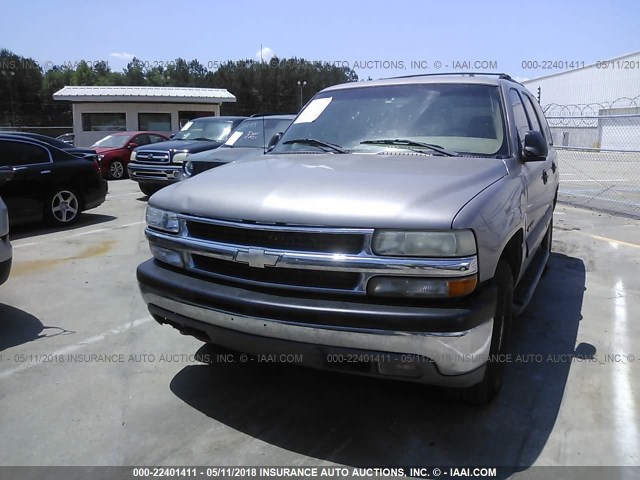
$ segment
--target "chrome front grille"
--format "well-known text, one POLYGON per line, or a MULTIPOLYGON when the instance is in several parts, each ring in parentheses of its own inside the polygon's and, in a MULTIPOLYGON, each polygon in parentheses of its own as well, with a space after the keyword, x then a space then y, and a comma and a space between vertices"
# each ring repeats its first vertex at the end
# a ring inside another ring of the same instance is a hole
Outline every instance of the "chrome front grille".
POLYGON ((166 151, 157 151, 143 150, 136 153, 135 161, 145 163, 169 163, 170 159, 170 154, 166 151))
POLYGON ((245 281, 273 285, 323 289, 344 290, 354 290, 358 285, 361 279, 361 275, 357 273, 307 270, 291 268, 275 268, 271 267, 259 268, 252 267, 247 264, 222 260, 200 255, 192 255, 193 267, 199 271, 211 273, 230 279, 241 279, 245 281))
POLYGON ((364 249, 365 235, 358 233, 329 233, 274 229, 269 229, 264 226, 257 228, 238 227, 229 225, 224 225, 187 220, 186 227, 189 236, 197 239, 228 244, 284 250, 314 252, 342 254, 358 254, 364 249))
POLYGON ((412 258, 382 257, 372 253, 371 245, 374 229, 312 227, 278 224, 263 224, 235 221, 216 220, 179 214, 180 233, 176 234, 167 233, 147 228, 146 234, 150 242, 160 247, 180 253, 185 268, 196 273, 228 281, 268 287, 331 292, 365 295, 368 280, 377 275, 450 277, 468 276, 477 272, 477 260, 476 256, 461 258, 412 258))

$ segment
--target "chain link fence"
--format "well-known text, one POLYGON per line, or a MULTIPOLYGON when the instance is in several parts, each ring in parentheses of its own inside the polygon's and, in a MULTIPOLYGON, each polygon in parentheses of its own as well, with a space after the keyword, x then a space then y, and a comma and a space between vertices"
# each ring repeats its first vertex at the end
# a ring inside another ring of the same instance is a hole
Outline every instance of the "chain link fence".
POLYGON ((544 107, 545 112, 558 153, 561 176, 560 181, 559 200, 579 206, 640 218, 640 96, 633 98, 622 98, 613 102, 597 103, 586 105, 563 105, 551 104, 544 107))

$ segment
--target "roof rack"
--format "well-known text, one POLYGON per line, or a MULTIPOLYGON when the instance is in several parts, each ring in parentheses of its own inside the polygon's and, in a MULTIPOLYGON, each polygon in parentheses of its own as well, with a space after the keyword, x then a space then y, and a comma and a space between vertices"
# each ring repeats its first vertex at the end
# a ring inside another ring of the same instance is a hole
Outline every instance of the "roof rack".
POLYGON ((416 74, 401 76, 389 77, 385 79, 392 79, 411 78, 427 76, 438 76, 457 75, 475 77, 476 75, 483 76, 498 76, 498 78, 510 81, 517 83, 511 76, 505 73, 481 72, 442 72, 438 73, 434 73, 416 74))

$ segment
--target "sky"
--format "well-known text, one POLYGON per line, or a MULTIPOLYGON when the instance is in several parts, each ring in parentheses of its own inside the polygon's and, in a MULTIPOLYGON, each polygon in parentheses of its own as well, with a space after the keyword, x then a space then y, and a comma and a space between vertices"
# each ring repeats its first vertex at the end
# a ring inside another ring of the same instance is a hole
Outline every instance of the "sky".
POLYGON ((236 2, 207 0, 171 1, 2 0, 2 26, 0 30, 0 47, 34 59, 45 69, 54 64, 74 65, 79 61, 107 61, 114 71, 121 71, 134 55, 153 66, 179 58, 196 59, 211 69, 224 60, 258 59, 262 47, 264 60, 273 55, 283 58, 295 57, 330 62, 353 68, 361 79, 436 72, 479 70, 507 73, 520 80, 535 78, 563 71, 552 67, 587 65, 640 50, 640 2, 633 0, 536 1, 526 2, 449 0, 445 1, 409 0, 355 2, 327 0, 317 1, 265 1, 243 0, 236 2))

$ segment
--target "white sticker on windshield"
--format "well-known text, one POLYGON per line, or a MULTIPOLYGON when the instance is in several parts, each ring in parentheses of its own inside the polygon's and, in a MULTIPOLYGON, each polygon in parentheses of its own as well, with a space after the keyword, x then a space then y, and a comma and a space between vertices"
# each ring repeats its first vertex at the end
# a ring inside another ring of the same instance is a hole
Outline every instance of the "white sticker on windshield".
POLYGON ((225 145, 232 146, 243 134, 243 132, 237 131, 235 131, 227 140, 225 143, 225 145))
POLYGON ((193 124, 193 122, 192 121, 188 121, 182 128, 181 131, 184 131, 189 129, 193 124))
POLYGON ((295 124, 302 123, 309 123, 315 121, 322 113, 332 101, 332 97, 327 97, 313 100, 296 119, 294 122, 295 124))

